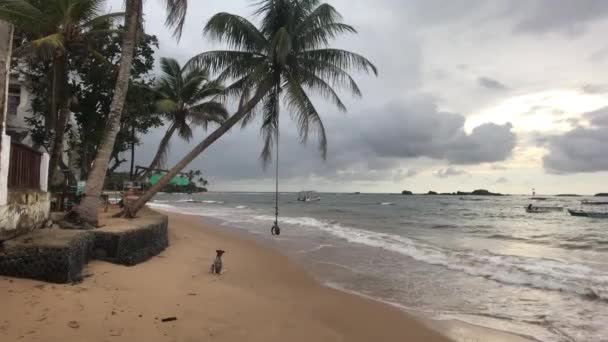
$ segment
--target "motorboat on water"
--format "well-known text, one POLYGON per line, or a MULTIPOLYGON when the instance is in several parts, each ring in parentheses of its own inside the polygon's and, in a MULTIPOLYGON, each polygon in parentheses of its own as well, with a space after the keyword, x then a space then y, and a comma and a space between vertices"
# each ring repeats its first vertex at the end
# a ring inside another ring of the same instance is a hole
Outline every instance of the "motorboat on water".
POLYGON ((555 206, 538 206, 528 205, 525 209, 527 213, 539 213, 558 212, 562 212, 564 208, 563 207, 555 206))
POLYGON ((320 201, 320 196, 314 191, 302 191, 298 193, 298 197, 297 200, 303 202, 311 202, 320 201))
POLYGON ((593 212, 581 210, 568 210, 569 214, 572 216, 582 217, 595 218, 608 218, 608 212, 593 212))

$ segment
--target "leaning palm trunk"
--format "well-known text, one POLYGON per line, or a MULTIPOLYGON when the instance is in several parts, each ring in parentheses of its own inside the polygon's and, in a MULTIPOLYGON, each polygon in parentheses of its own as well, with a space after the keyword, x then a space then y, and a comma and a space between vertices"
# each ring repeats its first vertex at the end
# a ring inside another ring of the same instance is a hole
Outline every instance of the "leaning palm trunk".
POLYGON ((169 143, 177 127, 175 123, 172 123, 170 127, 165 134, 159 145, 157 152, 154 158, 150 164, 148 168, 139 178, 144 179, 155 169, 160 166, 162 158, 166 153, 169 143))
POLYGON ((125 102, 129 84, 130 73, 132 64, 142 10, 142 0, 128 0, 127 7, 126 23, 127 31, 123 41, 122 51, 119 71, 115 87, 109 115, 103 138, 95 159, 92 170, 88 177, 83 198, 80 204, 74 210, 71 219, 79 223, 87 223, 96 226, 98 225, 98 209, 108 166, 114 146, 116 137, 120 129, 120 122, 125 102))
POLYGON ((177 175, 205 150, 227 132, 253 109, 264 97, 271 88, 271 85, 260 85, 254 97, 238 109, 238 111, 233 115, 221 126, 212 133, 192 150, 153 186, 131 205, 127 205, 124 212, 120 215, 130 218, 134 218, 138 211, 142 209, 145 204, 168 184, 177 175))

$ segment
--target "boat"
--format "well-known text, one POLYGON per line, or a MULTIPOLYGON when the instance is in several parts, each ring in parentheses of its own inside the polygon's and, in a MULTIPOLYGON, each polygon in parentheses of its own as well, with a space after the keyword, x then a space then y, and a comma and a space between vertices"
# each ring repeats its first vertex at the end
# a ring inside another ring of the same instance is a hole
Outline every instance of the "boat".
POLYGON ((561 212, 563 211, 563 207, 559 207, 555 206, 554 207, 546 206, 534 206, 530 205, 526 207, 524 207, 527 213, 538 213, 557 212, 561 212))
POLYGON ((298 196, 297 200, 303 202, 309 202, 320 201, 320 198, 318 194, 314 191, 302 191, 298 193, 298 196))
POLYGON ((586 205, 608 205, 608 202, 600 201, 593 201, 587 200, 583 200, 582 199, 581 204, 586 205))
POLYGON ((608 218, 608 212, 592 212, 580 210, 568 210, 571 216, 583 217, 596 218, 608 218))
POLYGON ((541 201, 545 201, 548 199, 544 197, 532 197, 531 200, 541 201))

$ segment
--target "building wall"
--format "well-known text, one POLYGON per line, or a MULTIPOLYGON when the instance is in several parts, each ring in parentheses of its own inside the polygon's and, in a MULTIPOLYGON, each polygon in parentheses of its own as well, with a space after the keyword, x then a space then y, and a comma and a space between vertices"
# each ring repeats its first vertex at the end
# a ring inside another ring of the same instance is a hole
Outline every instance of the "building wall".
POLYGON ((49 218, 50 206, 50 194, 47 192, 28 190, 22 191, 9 191, 8 204, 0 207, 0 241, 8 240, 40 228, 44 227, 49 218))
POLYGON ((22 133, 28 133, 29 127, 25 120, 29 116, 31 116, 31 95, 22 77, 11 76, 9 87, 9 96, 15 96, 13 89, 17 87, 17 92, 19 99, 19 103, 16 112, 9 111, 6 116, 6 120, 7 130, 22 133))

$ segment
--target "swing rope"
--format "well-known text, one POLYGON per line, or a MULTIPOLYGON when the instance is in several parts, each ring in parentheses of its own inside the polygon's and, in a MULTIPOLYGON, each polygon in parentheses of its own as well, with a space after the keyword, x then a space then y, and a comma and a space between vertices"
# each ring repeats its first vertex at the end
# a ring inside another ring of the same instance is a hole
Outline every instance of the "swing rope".
POLYGON ((275 88, 275 109, 276 122, 275 133, 276 150, 276 154, 275 181, 275 219, 274 224, 271 230, 271 235, 280 235, 280 229, 278 224, 279 210, 279 121, 278 98, 279 92, 278 88, 275 88))

